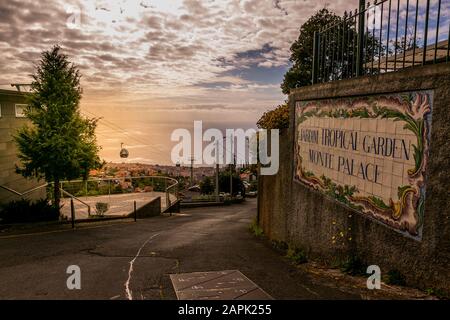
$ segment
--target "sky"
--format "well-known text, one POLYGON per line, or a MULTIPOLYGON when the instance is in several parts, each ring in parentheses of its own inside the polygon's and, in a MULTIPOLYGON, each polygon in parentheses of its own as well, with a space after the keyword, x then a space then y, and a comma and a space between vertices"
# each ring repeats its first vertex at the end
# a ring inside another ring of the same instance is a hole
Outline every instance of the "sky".
POLYGON ((107 161, 121 162, 119 156, 120 146, 123 142, 130 153, 129 162, 171 164, 170 153, 175 143, 170 140, 171 131, 180 128, 192 129, 194 120, 202 120, 205 128, 256 128, 256 122, 264 112, 284 102, 287 97, 282 94, 280 84, 289 66, 290 46, 298 36, 300 26, 317 11, 326 6, 341 16, 345 10, 356 8, 358 0, 313 1, 309 0, 242 0, 171 0, 63 1, 57 0, 35 1, 0 0, 0 88, 6 88, 12 83, 30 83, 30 78, 41 52, 57 44, 80 69, 82 76, 83 97, 80 108, 85 116, 102 118, 97 129, 98 142, 102 148, 101 157, 107 161))

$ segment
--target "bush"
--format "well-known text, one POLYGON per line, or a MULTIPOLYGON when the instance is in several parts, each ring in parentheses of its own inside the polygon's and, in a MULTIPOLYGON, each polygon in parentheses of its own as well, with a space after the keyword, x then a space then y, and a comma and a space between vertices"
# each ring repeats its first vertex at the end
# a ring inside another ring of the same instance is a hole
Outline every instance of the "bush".
POLYGON ((274 109, 263 114, 263 115, 260 119, 257 124, 258 128, 267 129, 283 129, 289 127, 289 106, 286 102, 286 104, 281 105, 274 109))
POLYGON ((215 186, 213 180, 209 177, 205 177, 201 183, 200 184, 201 194, 204 195, 208 195, 213 194, 215 190, 215 186))
POLYGON ((115 186, 111 189, 111 194, 120 194, 124 193, 122 186, 120 184, 115 186))
POLYGON ((28 223, 48 221, 55 221, 59 220, 59 209, 53 206, 48 199, 41 199, 34 202, 30 201, 31 200, 21 199, 23 200, 13 201, 7 204, 1 206, 0 211, 0 223, 3 224, 24 223, 28 223))
POLYGON ((98 202, 97 204, 96 202, 96 211, 97 215, 102 216, 109 210, 109 204, 107 203, 98 202))

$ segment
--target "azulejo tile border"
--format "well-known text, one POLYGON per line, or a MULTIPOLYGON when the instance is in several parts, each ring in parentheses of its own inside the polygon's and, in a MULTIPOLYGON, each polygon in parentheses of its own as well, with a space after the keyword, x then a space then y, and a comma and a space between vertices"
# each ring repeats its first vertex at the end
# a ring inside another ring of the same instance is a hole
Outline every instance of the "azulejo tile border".
POLYGON ((429 156, 433 91, 417 91, 395 94, 296 102, 295 111, 295 180, 312 188, 358 212, 417 240, 421 240, 423 227, 426 186, 425 178, 429 156))

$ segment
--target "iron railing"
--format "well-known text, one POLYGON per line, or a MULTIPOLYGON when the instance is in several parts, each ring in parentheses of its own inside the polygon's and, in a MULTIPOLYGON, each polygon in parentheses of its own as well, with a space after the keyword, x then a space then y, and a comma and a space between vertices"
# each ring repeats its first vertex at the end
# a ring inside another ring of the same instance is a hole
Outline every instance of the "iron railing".
MULTIPOLYGON (((147 176, 145 177, 101 178, 93 178, 85 180, 64 181, 60 182, 61 200, 61 218, 69 220, 82 220, 90 218, 92 215, 96 216, 103 215, 111 217, 127 216, 135 210, 136 205, 143 206, 149 201, 162 194, 165 194, 165 203, 162 204, 163 209, 169 208, 179 199, 178 188, 179 182, 175 179, 162 176, 147 176), (101 208, 102 212, 98 212, 101 208)), ((6 190, 10 196, 4 202, 22 199, 34 199, 43 198, 52 199, 52 193, 53 183, 47 183, 24 192, 20 192, 9 187, 0 185, 0 189, 6 190)))
MULTIPOLYGON (((166 209, 172 206, 179 198, 178 191, 179 182, 175 179, 163 176, 141 176, 137 177, 94 178, 86 180, 79 180, 65 181, 61 182, 61 188, 63 195, 67 192, 89 204, 94 208, 95 215, 99 215, 97 205, 100 204, 107 207, 107 216, 113 215, 118 216, 127 215, 133 211, 137 202, 138 207, 144 205, 149 201, 164 194, 165 201, 162 205, 162 209, 166 209)), ((68 215, 70 214, 68 201, 67 205, 63 208, 62 213, 68 215)), ((66 203, 63 196, 62 203, 66 203)), ((87 217, 80 213, 79 216, 87 217)))
MULTIPOLYGON (((11 196, 4 202, 8 202, 20 199, 27 199, 34 198, 35 201, 38 198, 51 198, 51 194, 52 193, 48 192, 49 188, 53 188, 54 183, 45 183, 45 184, 38 186, 24 192, 20 192, 7 186, 0 185, 0 189, 7 191, 11 196)), ((61 188, 61 193, 62 197, 66 197, 76 202, 81 206, 87 209, 87 215, 90 216, 91 214, 91 206, 82 200, 66 191, 61 188)))
POLYGON ((78 202, 82 205, 86 207, 88 211, 88 216, 92 215, 91 214, 91 206, 82 200, 77 197, 74 196, 63 189, 61 189, 61 193, 63 197, 65 196, 69 197, 72 201, 75 200, 78 202))
POLYGON ((312 84, 352 78, 364 75, 373 75, 395 71, 416 66, 446 62, 450 62, 450 0, 384 0, 366 4, 364 0, 360 0, 359 9, 345 13, 338 23, 326 26, 314 34, 314 38, 312 84))
POLYGON ((0 188, 7 191, 13 195, 16 196, 23 198, 37 191, 47 187, 48 185, 49 184, 45 184, 33 188, 24 192, 20 192, 16 190, 6 186, 2 185, 0 185, 0 188))

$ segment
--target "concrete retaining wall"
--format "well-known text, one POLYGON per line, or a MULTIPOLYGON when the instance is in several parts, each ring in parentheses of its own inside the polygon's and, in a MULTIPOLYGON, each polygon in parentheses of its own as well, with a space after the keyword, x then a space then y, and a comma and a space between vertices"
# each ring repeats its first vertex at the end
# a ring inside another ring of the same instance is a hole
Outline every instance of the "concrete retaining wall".
POLYGON ((277 176, 261 178, 259 188, 259 220, 266 234, 272 239, 286 242, 304 249, 310 258, 331 264, 335 264, 349 257, 357 257, 367 264, 380 266, 383 274, 391 270, 398 270, 404 275, 408 284, 424 289, 440 289, 450 294, 450 103, 450 63, 421 67, 395 73, 328 83, 297 89, 290 96, 291 125, 289 130, 280 134, 280 170, 277 176), (329 98, 338 98, 403 92, 432 89, 434 98, 433 107, 430 157, 427 171, 425 213, 422 240, 418 241, 407 237, 354 211, 294 180, 294 106, 297 101, 306 101, 329 98))
MULTIPOLYGON (((161 215, 161 197, 158 197, 149 203, 137 209, 137 217, 138 219, 142 219, 149 218, 161 215)), ((130 213, 130 217, 134 217, 134 213, 130 213)))

